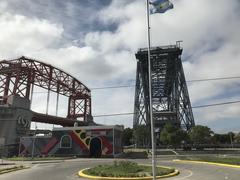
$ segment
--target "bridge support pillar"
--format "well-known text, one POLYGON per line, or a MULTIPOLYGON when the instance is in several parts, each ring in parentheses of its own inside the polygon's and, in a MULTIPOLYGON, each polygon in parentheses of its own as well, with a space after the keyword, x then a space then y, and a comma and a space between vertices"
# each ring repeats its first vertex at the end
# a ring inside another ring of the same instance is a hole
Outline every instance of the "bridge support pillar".
POLYGON ((0 137, 2 144, 0 144, 4 149, 6 154, 4 155, 9 156, 16 155, 18 151, 18 148, 20 137, 27 135, 29 133, 32 116, 32 112, 30 110, 30 101, 27 99, 14 95, 9 97, 7 100, 7 104, 3 106, 0 106, 0 137))

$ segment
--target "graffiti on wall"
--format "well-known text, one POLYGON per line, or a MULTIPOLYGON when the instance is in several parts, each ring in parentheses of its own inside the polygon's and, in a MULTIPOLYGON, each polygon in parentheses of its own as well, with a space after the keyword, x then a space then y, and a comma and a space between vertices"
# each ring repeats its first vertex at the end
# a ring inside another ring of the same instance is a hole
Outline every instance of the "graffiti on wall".
MULTIPOLYGON (((112 129, 93 129, 89 130, 83 129, 78 129, 76 130, 63 130, 53 131, 52 137, 44 138, 37 137, 35 140, 35 144, 36 146, 34 150, 34 154, 43 155, 83 155, 88 156, 92 154, 97 148, 102 152, 98 152, 98 155, 112 155, 113 153, 113 134, 112 129)), ((32 148, 32 143, 34 143, 33 138, 29 137, 27 138, 22 138, 21 147, 21 155, 31 154, 32 148)))

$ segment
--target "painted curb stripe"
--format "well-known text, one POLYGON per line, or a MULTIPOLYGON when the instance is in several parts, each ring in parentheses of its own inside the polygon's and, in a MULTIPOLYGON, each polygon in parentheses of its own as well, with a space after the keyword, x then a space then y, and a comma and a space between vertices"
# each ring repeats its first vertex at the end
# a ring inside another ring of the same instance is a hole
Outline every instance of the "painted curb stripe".
MULTIPOLYGON (((80 170, 78 174, 81 177, 92 179, 105 180, 151 180, 153 179, 152 175, 151 177, 107 177, 93 176, 82 173, 86 170, 91 168, 86 168, 81 170, 80 170)), ((162 176, 158 176, 156 177, 157 179, 171 177, 178 175, 180 172, 177 170, 175 170, 175 171, 169 174, 163 175, 162 176)), ((158 166, 156 167, 161 167, 169 169, 172 169, 169 167, 162 166, 158 166)))
POLYGON ((229 164, 217 163, 212 162, 198 161, 184 160, 179 160, 177 159, 172 161, 177 162, 181 162, 192 163, 205 164, 214 165, 228 167, 236 168, 240 168, 240 165, 233 165, 229 164))

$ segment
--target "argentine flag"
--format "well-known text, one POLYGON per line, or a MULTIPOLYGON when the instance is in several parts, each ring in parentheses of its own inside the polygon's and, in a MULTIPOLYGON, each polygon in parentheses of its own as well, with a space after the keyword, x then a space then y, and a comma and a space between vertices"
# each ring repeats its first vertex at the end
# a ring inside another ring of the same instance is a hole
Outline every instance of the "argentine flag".
POLYGON ((165 13, 167 10, 172 9, 173 9, 173 4, 168 0, 149 0, 150 8, 150 14, 161 13, 165 13))

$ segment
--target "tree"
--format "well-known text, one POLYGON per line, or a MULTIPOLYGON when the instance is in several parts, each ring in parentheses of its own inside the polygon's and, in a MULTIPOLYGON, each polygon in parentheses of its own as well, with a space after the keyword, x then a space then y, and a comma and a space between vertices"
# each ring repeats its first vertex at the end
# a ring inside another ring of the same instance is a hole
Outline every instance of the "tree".
POLYGON ((176 132, 178 143, 189 143, 190 142, 190 138, 188 133, 186 133, 188 132, 181 129, 178 129, 177 134, 176 132))
POLYGON ((234 140, 234 135, 236 135, 232 132, 230 132, 226 134, 214 134, 211 139, 211 142, 216 145, 221 144, 232 144, 234 140))
POLYGON ((230 144, 231 143, 230 136, 227 134, 214 134, 213 139, 215 143, 224 144, 230 144))
POLYGON ((145 147, 150 145, 150 127, 149 127, 145 125, 143 125, 136 127, 133 131, 133 136, 135 141, 137 145, 137 146, 141 146, 145 147))
POLYGON ((124 146, 128 146, 132 144, 133 138, 133 129, 129 128, 125 128, 123 132, 123 140, 122 138, 123 144, 124 146))
POLYGON ((193 127, 190 132, 189 134, 190 138, 191 141, 195 144, 205 144, 210 142, 211 138, 213 133, 209 127, 200 125, 196 125, 198 126, 193 127))
POLYGON ((173 143, 175 136, 176 138, 176 133, 177 129, 171 124, 170 123, 166 123, 160 134, 160 141, 165 145, 169 145, 173 143))
POLYGON ((234 135, 234 142, 236 143, 240 143, 240 132, 234 135))
POLYGON ((171 145, 175 146, 175 147, 179 145, 184 141, 185 141, 185 142, 189 140, 187 132, 182 130, 182 129, 176 127, 169 123, 167 123, 162 130, 160 134, 160 140, 163 144, 167 145, 171 145))

